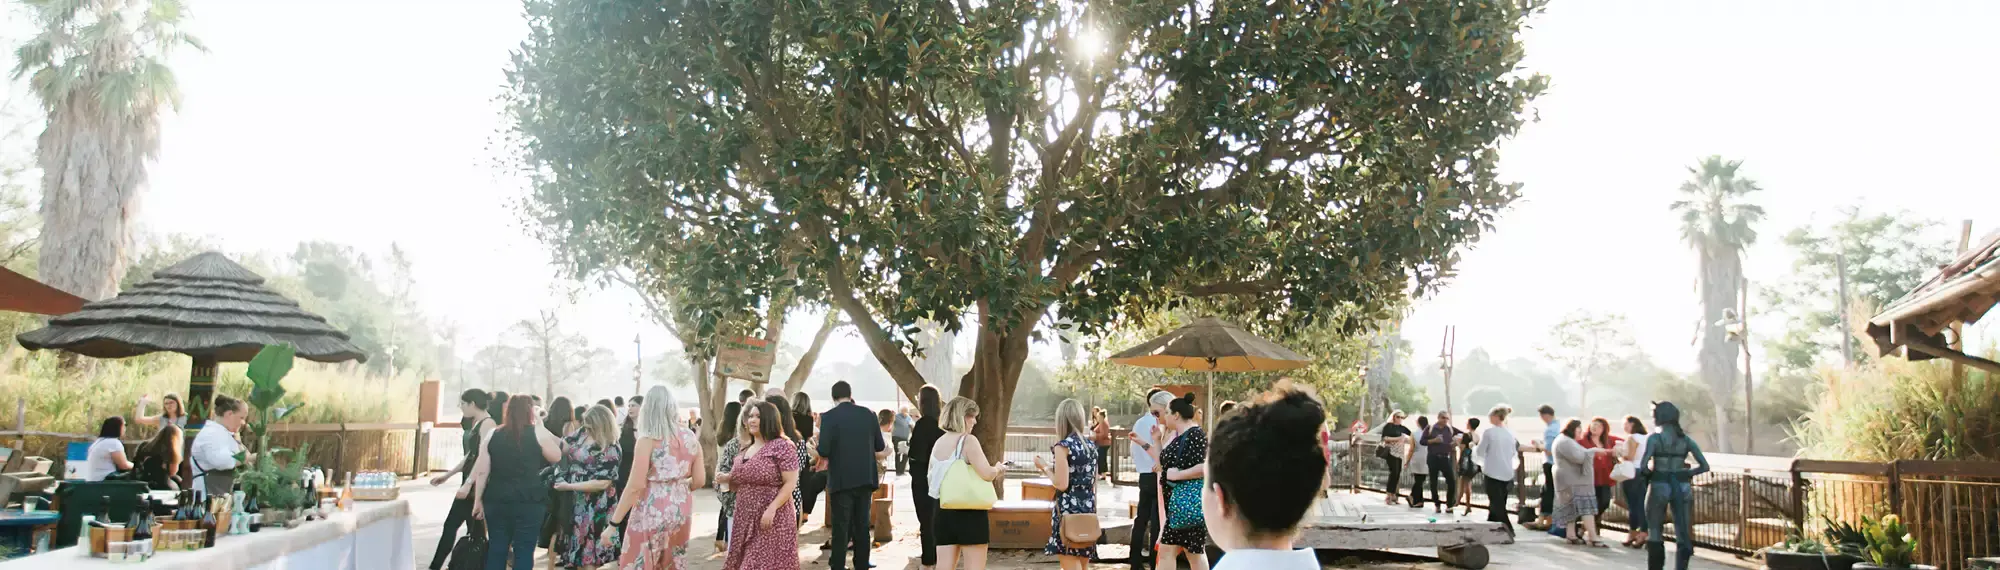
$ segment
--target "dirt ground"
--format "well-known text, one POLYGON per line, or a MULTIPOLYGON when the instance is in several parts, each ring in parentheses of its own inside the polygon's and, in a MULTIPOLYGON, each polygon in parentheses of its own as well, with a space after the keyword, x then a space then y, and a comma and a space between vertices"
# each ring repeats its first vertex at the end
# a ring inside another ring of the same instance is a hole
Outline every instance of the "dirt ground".
MULTIPOLYGON (((1620 548, 1600 549, 1573 547, 1545 534, 1524 532, 1518 544, 1492 547, 1492 568, 1601 570, 1645 568, 1644 552, 1620 548)), ((451 487, 434 488, 420 482, 405 484, 403 496, 410 501, 414 518, 412 525, 417 568, 428 568, 451 498, 451 487)), ((908 501, 898 499, 892 523, 896 540, 877 547, 871 554, 877 570, 919 570, 920 547, 914 508, 908 501)), ((1449 567, 1435 561, 1432 552, 1322 551, 1323 567, 1365 570, 1445 570, 1449 567)), ((695 540, 689 549, 691 570, 722 570, 724 557, 713 542, 719 505, 710 491, 698 491, 695 540)), ((829 539, 819 512, 802 528, 799 555, 802 569, 828 569, 828 555, 818 547, 829 539)), ((988 568, 995 570, 1052 570, 1058 567, 1055 558, 1036 551, 994 551, 989 556, 988 568)), ((1757 565, 1704 551, 1697 556, 1692 570, 1719 570, 1737 568, 1753 568, 1757 565)), ((1101 513, 1127 512, 1121 494, 1108 488, 1100 494, 1101 513)), ((1100 558, 1122 559, 1127 551, 1121 544, 1101 547, 1100 558)), ((1093 563, 1094 569, 1125 569, 1125 563, 1093 563)), ((907 495, 908 479, 898 479, 898 498, 907 495)), ((1624 538, 1614 534, 1606 539, 1614 543, 1624 538)), ((1009 488, 1009 496, 1016 496, 1018 488, 1009 488)))

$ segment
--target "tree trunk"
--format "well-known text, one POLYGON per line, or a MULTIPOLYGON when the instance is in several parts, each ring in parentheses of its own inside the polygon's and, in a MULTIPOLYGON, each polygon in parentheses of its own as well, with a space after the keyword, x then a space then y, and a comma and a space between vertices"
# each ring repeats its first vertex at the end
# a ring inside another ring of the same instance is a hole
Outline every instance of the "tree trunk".
MULTIPOLYGON (((154 130, 157 117, 150 114, 119 119, 88 111, 101 105, 67 101, 53 101, 47 126, 38 139, 38 164, 42 171, 41 214, 38 278, 45 283, 91 302, 114 297, 128 262, 127 250, 132 241, 131 228, 139 192, 145 183, 148 155, 158 150, 157 138, 146 134, 154 130)), ((71 98, 93 97, 87 89, 71 98)))
POLYGON ((1700 289, 1702 304, 1701 341, 1698 358, 1698 374, 1712 391, 1716 452, 1731 453, 1732 422, 1729 414, 1735 392, 1734 385, 1738 377, 1737 358, 1739 347, 1736 341, 1730 340, 1723 324, 1724 312, 1736 306, 1741 277, 1740 251, 1709 245, 1701 248, 1700 289))
POLYGON ((832 332, 841 324, 838 311, 830 310, 815 335, 808 349, 800 359, 792 371, 784 386, 786 394, 794 394, 800 391, 805 383, 809 378, 819 356, 832 332))
POLYGON ((980 415, 972 433, 980 442, 989 461, 997 463, 1003 459, 1005 451, 1005 437, 1011 413, 1011 403, 1028 351, 1027 332, 1034 322, 1027 320, 1027 326, 1015 325, 1012 331, 996 330, 1006 328, 1006 323, 990 317, 982 306, 976 349, 971 369, 960 381, 959 395, 970 398, 979 406, 980 415))
POLYGON ((703 419, 698 434, 702 450, 707 480, 712 486, 719 458, 718 432, 722 415, 721 411, 726 399, 727 379, 711 373, 712 360, 707 358, 690 358, 690 363, 693 368, 693 382, 696 386, 699 411, 703 419))

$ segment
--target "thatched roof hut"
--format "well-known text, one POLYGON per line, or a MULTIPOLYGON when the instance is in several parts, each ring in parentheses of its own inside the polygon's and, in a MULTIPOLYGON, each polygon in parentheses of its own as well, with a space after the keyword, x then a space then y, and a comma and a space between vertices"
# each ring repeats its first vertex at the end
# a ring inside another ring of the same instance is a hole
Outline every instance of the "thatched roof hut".
POLYGON ((79 310, 53 318, 47 327, 17 336, 23 347, 35 350, 58 349, 96 358, 121 358, 162 351, 189 354, 199 363, 249 361, 265 345, 290 344, 300 357, 322 362, 365 360, 366 355, 323 318, 303 310, 298 303, 262 286, 266 279, 215 252, 207 252, 153 273, 153 279, 126 290, 113 299, 87 303, 79 310))

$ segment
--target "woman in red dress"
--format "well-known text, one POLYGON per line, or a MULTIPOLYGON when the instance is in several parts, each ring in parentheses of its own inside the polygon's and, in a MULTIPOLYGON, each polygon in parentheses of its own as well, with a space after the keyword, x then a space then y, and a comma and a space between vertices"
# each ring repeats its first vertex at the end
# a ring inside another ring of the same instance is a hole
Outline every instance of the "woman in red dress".
POLYGON ((725 570, 797 570, 800 566, 798 556, 798 508, 792 504, 793 490, 797 487, 800 467, 795 444, 781 435, 778 407, 767 401, 745 406, 742 428, 752 436, 752 443, 741 452, 731 472, 731 484, 736 493, 725 570))

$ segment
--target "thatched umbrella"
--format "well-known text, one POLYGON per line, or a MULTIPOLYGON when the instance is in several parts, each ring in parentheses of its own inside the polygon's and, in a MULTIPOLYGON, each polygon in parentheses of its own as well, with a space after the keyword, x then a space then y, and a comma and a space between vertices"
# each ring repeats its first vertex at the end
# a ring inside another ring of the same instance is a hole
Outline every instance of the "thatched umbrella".
MULTIPOLYGON (((1115 363, 1150 368, 1212 372, 1256 372, 1289 370, 1304 367, 1311 363, 1310 359, 1275 343, 1252 334, 1235 325, 1213 317, 1201 317, 1194 322, 1114 355, 1109 359, 1115 363)), ((1207 378, 1209 395, 1206 399, 1206 418, 1213 422, 1213 373, 1207 378)))
POLYGON ((248 362, 266 345, 291 345, 300 357, 320 362, 365 361, 366 355, 347 340, 348 336, 287 298, 262 286, 266 279, 215 252, 206 252, 154 273, 153 279, 137 285, 110 299, 86 303, 80 310, 53 318, 47 327, 18 335, 21 346, 32 350, 55 349, 98 358, 122 358, 163 351, 187 354, 193 358, 189 394, 190 407, 189 430, 199 429, 212 399, 217 366, 221 362, 248 362))

